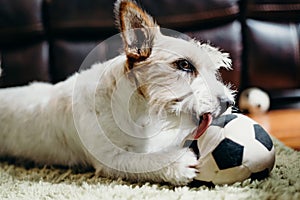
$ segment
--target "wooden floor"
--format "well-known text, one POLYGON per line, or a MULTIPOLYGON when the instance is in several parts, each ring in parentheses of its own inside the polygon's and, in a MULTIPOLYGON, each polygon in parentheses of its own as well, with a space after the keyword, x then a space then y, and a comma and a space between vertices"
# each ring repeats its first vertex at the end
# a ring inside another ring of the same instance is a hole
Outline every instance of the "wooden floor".
POLYGON ((276 110, 270 111, 264 114, 256 115, 250 115, 248 116, 252 118, 265 128, 269 133, 277 138, 281 141, 288 146, 292 147, 293 149, 300 150, 300 109, 294 109, 292 110, 276 110))

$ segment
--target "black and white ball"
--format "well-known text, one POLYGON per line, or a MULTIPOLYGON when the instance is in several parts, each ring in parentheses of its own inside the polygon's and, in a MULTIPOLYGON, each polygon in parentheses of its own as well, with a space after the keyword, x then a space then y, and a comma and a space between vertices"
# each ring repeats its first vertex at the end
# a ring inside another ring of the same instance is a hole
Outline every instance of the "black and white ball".
POLYGON ((270 106, 270 98, 268 94, 262 90, 258 88, 254 87, 244 90, 241 94, 239 100, 239 109, 244 112, 248 112, 254 114, 267 112, 270 106))
POLYGON ((195 180, 207 182, 211 182, 215 184, 230 184, 242 181, 248 178, 259 179, 267 177, 274 166, 275 158, 275 151, 272 140, 269 135, 261 126, 251 119, 244 115, 240 114, 227 114, 215 119, 205 133, 197 140, 185 142, 185 146, 190 146, 199 157, 199 166, 197 166, 199 173, 195 180))

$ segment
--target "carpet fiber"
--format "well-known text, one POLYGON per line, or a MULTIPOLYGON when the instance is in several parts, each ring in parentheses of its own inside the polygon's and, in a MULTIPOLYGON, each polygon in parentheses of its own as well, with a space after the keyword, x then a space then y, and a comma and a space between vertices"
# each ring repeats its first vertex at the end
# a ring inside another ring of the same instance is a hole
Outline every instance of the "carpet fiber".
POLYGON ((232 185, 228 185, 211 187, 204 186, 191 188, 186 186, 184 187, 171 187, 167 185, 148 184, 131 184, 118 180, 114 181, 97 177, 91 172, 75 172, 71 169, 51 168, 47 167, 41 168, 36 168, 32 167, 28 169, 19 165, 9 163, 5 161, 0 161, 0 199, 26 199, 30 200, 37 199, 86 199, 90 200, 97 199, 102 199, 106 200, 113 199, 186 199, 190 200, 195 199, 199 200, 206 199, 253 199, 258 200, 266 199, 270 200, 275 199, 300 200, 300 152, 295 151, 285 146, 276 140, 274 140, 276 151, 276 161, 275 166, 269 178, 259 181, 254 181, 246 180, 241 183, 236 183, 232 185))

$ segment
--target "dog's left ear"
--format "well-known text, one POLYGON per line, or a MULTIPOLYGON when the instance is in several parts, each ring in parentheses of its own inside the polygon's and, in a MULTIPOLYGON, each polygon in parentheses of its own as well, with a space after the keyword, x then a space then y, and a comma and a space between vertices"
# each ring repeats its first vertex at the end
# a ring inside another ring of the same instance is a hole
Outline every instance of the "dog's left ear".
POLYGON ((137 5, 134 1, 128 0, 118 0, 115 4, 115 11, 117 23, 121 32, 124 44, 125 51, 128 61, 132 64, 128 66, 129 70, 132 68, 134 63, 142 61, 146 59, 150 56, 153 44, 154 36, 158 29, 158 27, 150 15, 145 12, 139 7, 137 5))

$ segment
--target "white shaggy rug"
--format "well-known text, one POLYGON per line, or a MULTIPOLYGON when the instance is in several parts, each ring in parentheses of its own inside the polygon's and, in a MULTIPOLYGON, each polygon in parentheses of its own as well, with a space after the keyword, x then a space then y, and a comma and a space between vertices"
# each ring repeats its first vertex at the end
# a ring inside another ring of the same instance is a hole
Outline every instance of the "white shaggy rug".
POLYGON ((118 180, 114 181, 94 176, 93 172, 75 172, 70 169, 53 168, 51 167, 38 168, 32 167, 28 169, 19 165, 12 164, 4 160, 0 162, 0 199, 23 199, 33 200, 36 199, 88 199, 86 200, 101 199, 107 200, 114 199, 186 199, 190 200, 217 199, 241 199, 270 200, 274 199, 293 200, 300 200, 300 152, 295 151, 285 146, 276 140, 274 140, 277 155, 275 166, 269 178, 259 181, 253 181, 247 180, 241 183, 236 183, 232 185, 216 186, 211 188, 204 186, 195 188, 183 187, 171 187, 167 185, 148 184, 131 184, 118 180))

